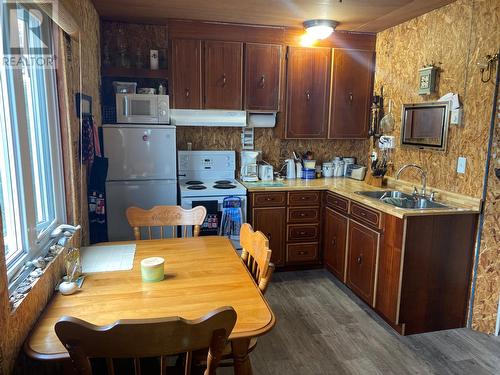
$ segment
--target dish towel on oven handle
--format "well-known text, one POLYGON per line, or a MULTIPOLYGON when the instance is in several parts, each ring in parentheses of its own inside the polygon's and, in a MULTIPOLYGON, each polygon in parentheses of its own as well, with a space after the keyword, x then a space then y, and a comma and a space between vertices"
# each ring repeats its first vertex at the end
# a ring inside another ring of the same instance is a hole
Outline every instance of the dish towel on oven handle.
POLYGON ((239 236, 240 230, 242 223, 242 212, 241 207, 242 203, 240 197, 233 197, 232 196, 224 198, 223 202, 221 223, 219 233, 219 235, 224 236, 230 237, 239 236))

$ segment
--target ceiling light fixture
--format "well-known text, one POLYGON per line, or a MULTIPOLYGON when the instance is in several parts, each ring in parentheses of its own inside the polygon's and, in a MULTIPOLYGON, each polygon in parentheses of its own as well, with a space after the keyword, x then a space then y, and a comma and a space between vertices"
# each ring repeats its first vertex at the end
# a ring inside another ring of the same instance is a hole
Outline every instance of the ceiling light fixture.
POLYGON ((334 20, 322 19, 315 19, 313 20, 308 20, 303 23, 303 25, 307 33, 313 37, 318 40, 324 39, 330 36, 338 25, 340 23, 334 20))

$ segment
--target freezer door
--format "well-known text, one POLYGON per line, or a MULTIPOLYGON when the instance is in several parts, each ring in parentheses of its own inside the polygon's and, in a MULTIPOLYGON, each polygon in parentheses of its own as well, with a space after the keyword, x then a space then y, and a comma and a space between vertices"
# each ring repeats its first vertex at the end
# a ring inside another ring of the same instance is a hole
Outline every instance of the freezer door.
POLYGON ((105 156, 109 159, 109 163, 107 181, 133 180, 170 179, 176 179, 176 145, 175 128, 159 128, 139 126, 133 127, 126 126, 122 127, 103 127, 104 149, 105 156))
POLYGON ((133 206, 149 209, 156 205, 177 205, 177 184, 175 180, 163 181, 157 180, 151 181, 106 182, 107 214, 107 225, 109 241, 134 240, 133 232, 127 221, 125 212, 128 207, 133 206))

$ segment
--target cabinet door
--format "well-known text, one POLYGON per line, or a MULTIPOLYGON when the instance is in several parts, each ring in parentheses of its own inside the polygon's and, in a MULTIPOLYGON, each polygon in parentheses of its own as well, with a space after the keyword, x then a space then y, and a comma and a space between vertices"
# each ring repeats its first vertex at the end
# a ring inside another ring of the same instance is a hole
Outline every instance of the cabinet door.
POLYGON ((346 283, 356 294, 371 306, 373 305, 374 286, 375 276, 375 270, 379 236, 378 233, 363 226, 354 221, 350 220, 348 232, 348 262, 346 283))
POLYGON ((289 47, 288 52, 287 79, 287 117, 286 134, 287 138, 326 138, 328 125, 328 114, 331 50, 326 48, 311 48, 289 47))
POLYGON ((172 52, 172 83, 171 87, 172 97, 172 108, 187 109, 202 109, 201 62, 201 40, 173 40, 171 48, 172 52))
POLYGON ((329 138, 366 138, 368 134, 373 76, 373 67, 374 55, 372 51, 341 49, 334 49, 333 56, 333 77, 332 92, 331 121, 329 134, 329 138))
POLYGON ((344 281, 345 269, 346 244, 347 230, 347 218, 329 208, 325 208, 324 229, 323 243, 324 249, 324 262, 327 267, 339 280, 344 281))
POLYGON ((280 266, 284 264, 285 236, 286 207, 281 207, 277 208, 253 208, 253 224, 254 230, 260 230, 269 239, 269 246, 272 251, 271 261, 277 266, 280 266))
POLYGON ((279 111, 279 106, 280 84, 282 47, 280 45, 247 43, 245 47, 245 109, 250 110, 260 110, 279 111))
POLYGON ((242 110, 242 52, 243 44, 239 42, 229 42, 205 41, 205 108, 210 109, 225 109, 242 110))

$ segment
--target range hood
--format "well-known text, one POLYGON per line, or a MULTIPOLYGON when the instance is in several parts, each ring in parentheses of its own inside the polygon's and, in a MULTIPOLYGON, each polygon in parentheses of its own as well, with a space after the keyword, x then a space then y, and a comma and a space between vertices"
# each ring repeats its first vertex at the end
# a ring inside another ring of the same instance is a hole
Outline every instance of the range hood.
POLYGON ((185 126, 230 127, 246 127, 246 111, 226 110, 201 110, 179 109, 172 109, 170 112, 170 124, 177 126, 185 126))

